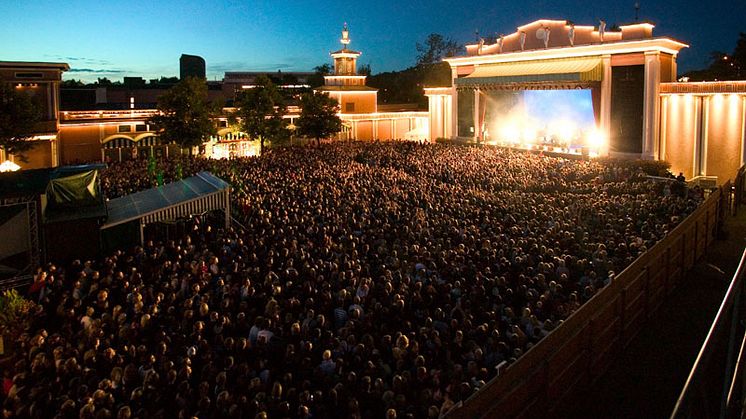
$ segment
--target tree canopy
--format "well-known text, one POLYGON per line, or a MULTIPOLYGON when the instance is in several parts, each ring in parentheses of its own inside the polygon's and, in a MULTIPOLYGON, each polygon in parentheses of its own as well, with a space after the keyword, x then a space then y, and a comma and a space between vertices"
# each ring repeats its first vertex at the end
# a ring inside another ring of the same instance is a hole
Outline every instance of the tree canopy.
POLYGON ((0 148, 4 149, 6 153, 18 156, 21 160, 25 160, 23 153, 30 150, 35 145, 33 141, 30 141, 33 136, 35 129, 35 124, 41 119, 41 114, 38 108, 27 94, 19 92, 0 80, 0 148))
POLYGON ((368 77, 368 84, 379 89, 379 100, 384 103, 415 103, 422 107, 427 106, 427 100, 423 91, 423 87, 446 87, 451 85, 451 69, 447 62, 442 62, 442 58, 459 54, 462 49, 456 41, 436 33, 428 35, 424 43, 416 43, 417 57, 417 62, 415 66, 400 71, 380 73, 368 77))
POLYGON ((445 57, 449 57, 457 55, 460 51, 461 47, 457 42, 450 38, 447 38, 440 34, 434 33, 430 33, 423 44, 417 43, 416 45, 416 49, 418 53, 417 58, 417 65, 428 65, 438 63, 445 57))
POLYGON ((315 138, 318 144, 322 138, 327 138, 339 132, 342 127, 342 123, 337 114, 339 109, 338 103, 335 99, 324 93, 318 92, 313 92, 302 95, 301 99, 301 113, 296 122, 297 130, 300 135, 311 138, 315 138))
POLYGON ((183 80, 159 97, 157 107, 160 112, 149 120, 155 127, 162 139, 169 143, 174 142, 182 147, 187 148, 201 145, 207 137, 216 133, 216 128, 211 118, 216 112, 214 108, 208 101, 208 93, 207 86, 204 80, 190 77, 183 80))
POLYGON ((746 79, 746 33, 740 32, 736 45, 732 53, 728 53, 720 51, 715 51, 710 54, 710 64, 706 69, 691 71, 683 75, 687 77, 692 81, 736 80, 742 80, 746 79))
POLYGON ((263 152, 266 140, 283 140, 289 137, 288 122, 283 117, 287 111, 282 94, 273 82, 266 75, 261 75, 256 79, 254 88, 244 90, 236 101, 237 110, 234 115, 240 122, 241 130, 247 134, 253 139, 259 139, 261 148, 263 152))
POLYGON ((308 80, 311 87, 318 87, 324 85, 324 76, 332 74, 333 68, 330 63, 325 63, 314 67, 314 74, 308 80))
POLYGON ((360 75, 370 76, 372 73, 371 65, 369 63, 367 64, 361 65, 357 72, 360 75))

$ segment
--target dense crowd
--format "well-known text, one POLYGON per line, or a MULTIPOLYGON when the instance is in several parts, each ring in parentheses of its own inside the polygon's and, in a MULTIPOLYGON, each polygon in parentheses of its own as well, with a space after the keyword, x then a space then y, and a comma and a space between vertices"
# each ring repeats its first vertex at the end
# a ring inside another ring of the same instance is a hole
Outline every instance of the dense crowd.
MULTIPOLYGON (((333 143, 319 147, 272 150, 261 157, 225 160, 179 158, 156 163, 166 180, 208 169, 233 185, 234 213, 244 227, 225 230, 204 220, 195 222, 190 234, 178 241, 154 242, 95 261, 78 261, 66 266, 47 266, 38 274, 32 297, 41 304, 33 324, 17 343, 15 365, 5 373, 5 415, 13 417, 107 418, 152 417, 209 418, 438 417, 493 378, 500 363, 510 363, 549 333, 639 255, 660 239, 701 202, 703 195, 679 182, 653 182, 635 165, 560 158, 493 148, 403 143, 333 143)), ((114 164, 102 174, 102 182, 109 198, 153 186, 145 160, 114 164)))

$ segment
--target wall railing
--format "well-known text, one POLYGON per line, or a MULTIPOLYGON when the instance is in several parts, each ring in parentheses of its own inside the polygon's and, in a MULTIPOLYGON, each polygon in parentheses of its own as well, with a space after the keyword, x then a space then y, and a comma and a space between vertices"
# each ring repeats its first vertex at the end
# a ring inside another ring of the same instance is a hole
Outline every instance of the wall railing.
POLYGON ((744 276, 746 276, 746 251, 744 251, 739 265, 716 315, 673 410, 670 418, 731 417, 740 417, 743 395, 744 347, 746 343, 742 321, 744 317, 744 276))

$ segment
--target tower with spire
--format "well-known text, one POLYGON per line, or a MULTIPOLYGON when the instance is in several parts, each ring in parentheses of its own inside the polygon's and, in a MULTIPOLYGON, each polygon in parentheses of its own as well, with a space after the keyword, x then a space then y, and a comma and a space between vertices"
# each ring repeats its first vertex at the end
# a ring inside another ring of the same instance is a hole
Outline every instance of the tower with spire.
POLYGON ((349 29, 346 22, 342 28, 341 49, 330 53, 334 61, 334 73, 324 77, 325 85, 314 90, 327 93, 338 100, 340 105, 340 112, 344 114, 377 112, 377 89, 366 86, 366 76, 357 74, 356 65, 357 59, 363 53, 347 48, 351 42, 349 29))

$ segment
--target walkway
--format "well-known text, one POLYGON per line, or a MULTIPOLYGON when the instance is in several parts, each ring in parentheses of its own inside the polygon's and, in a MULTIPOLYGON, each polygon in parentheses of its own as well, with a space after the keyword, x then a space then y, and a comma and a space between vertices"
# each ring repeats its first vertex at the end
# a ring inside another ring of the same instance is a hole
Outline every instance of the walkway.
POLYGON ((566 417, 589 418, 668 418, 724 295, 730 280, 736 269, 746 242, 746 208, 742 208, 738 216, 729 218, 726 222, 727 239, 714 241, 704 258, 694 266, 687 276, 662 305, 655 317, 650 319, 638 336, 634 339, 620 357, 589 391, 580 396, 572 411, 567 413, 566 417))

